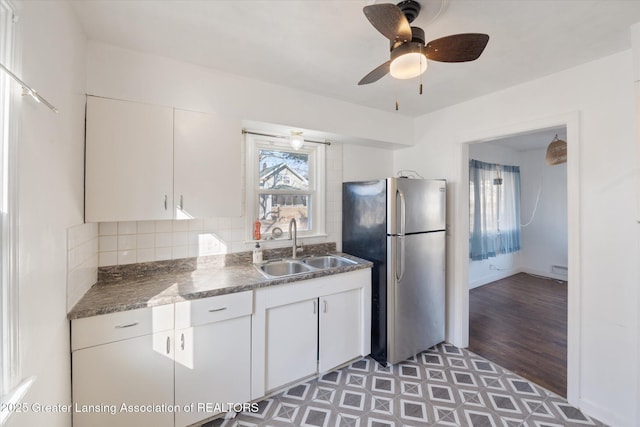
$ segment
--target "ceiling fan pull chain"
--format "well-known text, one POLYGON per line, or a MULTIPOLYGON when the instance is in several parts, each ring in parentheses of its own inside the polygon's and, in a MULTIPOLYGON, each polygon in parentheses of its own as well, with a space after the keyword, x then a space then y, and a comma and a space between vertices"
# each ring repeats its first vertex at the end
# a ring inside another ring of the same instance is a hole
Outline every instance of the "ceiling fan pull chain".
MULTIPOLYGON (((423 73, 419 74, 419 95, 422 95, 423 93, 423 88, 422 77, 423 73)), ((424 57, 423 54, 422 49, 422 45, 420 48, 419 68, 422 69, 422 61, 424 57)))

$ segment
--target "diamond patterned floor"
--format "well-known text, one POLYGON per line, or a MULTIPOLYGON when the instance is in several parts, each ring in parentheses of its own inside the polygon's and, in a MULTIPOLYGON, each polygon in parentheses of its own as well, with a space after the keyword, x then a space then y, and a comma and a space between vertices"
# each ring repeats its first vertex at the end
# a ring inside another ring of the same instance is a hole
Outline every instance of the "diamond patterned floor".
POLYGON ((319 378, 313 379, 259 402, 259 413, 242 413, 230 420, 219 419, 206 423, 201 427, 268 427, 384 427, 439 426, 508 427, 523 426, 540 427, 605 426, 600 422, 586 416, 568 404, 566 400, 466 350, 442 343, 398 365, 383 367, 369 358, 361 359, 344 368, 330 372, 319 378))

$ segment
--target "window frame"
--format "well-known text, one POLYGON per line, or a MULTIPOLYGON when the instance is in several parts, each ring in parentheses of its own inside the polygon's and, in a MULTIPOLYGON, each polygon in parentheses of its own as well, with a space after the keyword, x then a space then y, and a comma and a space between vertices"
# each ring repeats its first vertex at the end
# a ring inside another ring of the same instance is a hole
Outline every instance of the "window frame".
MULTIPOLYGON (((2 266, 2 273, 0 279, 0 304, 2 312, 0 320, 0 392, 3 402, 15 396, 15 391, 21 379, 21 372, 19 363, 18 268, 17 179, 17 148, 14 143, 17 135, 17 87, 11 80, 7 73, 0 71, 0 250, 0 262, 2 266)), ((0 47, 0 62, 11 70, 14 66, 16 44, 16 34, 17 10, 9 0, 0 0, 0 21, 2 32, 0 39, 4 42, 0 47)), ((0 422, 6 421, 6 416, 1 416, 0 422)))
MULTIPOLYGON (((258 198, 260 194, 282 194, 309 195, 309 213, 311 226, 309 230, 298 230, 297 237, 326 237, 326 145, 305 142, 302 148, 296 150, 291 147, 286 138, 257 135, 245 132, 246 150, 246 240, 253 242, 253 224, 259 213, 259 207, 258 198), (309 188, 305 190, 283 190, 263 189, 259 188, 259 153, 261 149, 309 154, 309 188)), ((288 224, 281 237, 277 239, 270 233, 261 236, 261 240, 267 238, 275 240, 284 240, 289 239, 288 224)))

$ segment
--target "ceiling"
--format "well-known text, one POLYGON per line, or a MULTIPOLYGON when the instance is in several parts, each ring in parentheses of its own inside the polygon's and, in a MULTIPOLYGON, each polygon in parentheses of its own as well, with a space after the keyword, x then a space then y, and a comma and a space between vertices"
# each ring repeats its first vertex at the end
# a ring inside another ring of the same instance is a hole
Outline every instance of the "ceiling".
POLYGON ((415 117, 630 48, 629 25, 640 21, 640 0, 420 0, 426 10, 439 10, 442 1, 445 9, 435 18, 422 13, 412 24, 424 28, 427 40, 457 33, 472 32, 488 33, 491 38, 482 56, 474 62, 453 64, 430 61, 423 79, 424 95, 418 95, 418 80, 396 80, 388 76, 373 84, 358 87, 357 82, 373 68, 388 60, 389 42, 368 23, 361 9, 375 0, 80 0, 72 3, 89 39, 125 48, 164 56, 385 111, 394 111, 396 98, 399 103, 399 114, 415 117))

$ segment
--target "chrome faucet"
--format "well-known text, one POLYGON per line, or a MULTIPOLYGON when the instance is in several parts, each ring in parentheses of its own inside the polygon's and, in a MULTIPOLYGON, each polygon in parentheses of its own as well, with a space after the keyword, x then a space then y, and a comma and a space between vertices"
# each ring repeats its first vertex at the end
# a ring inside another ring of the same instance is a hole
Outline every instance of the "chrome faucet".
POLYGON ((297 223, 295 219, 296 218, 292 218, 289 224, 289 240, 292 240, 292 258, 297 258, 297 253, 298 249, 302 250, 302 248, 297 245, 297 223))

